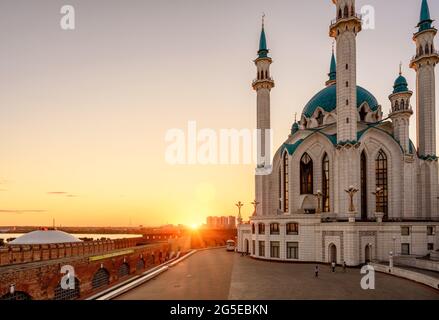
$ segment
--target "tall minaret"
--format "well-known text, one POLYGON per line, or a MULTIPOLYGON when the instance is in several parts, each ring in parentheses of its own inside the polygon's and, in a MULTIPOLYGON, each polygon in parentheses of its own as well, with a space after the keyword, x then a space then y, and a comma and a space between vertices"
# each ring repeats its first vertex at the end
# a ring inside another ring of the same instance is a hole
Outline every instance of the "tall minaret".
POLYGON ((336 12, 337 18, 332 23, 330 27, 330 36, 336 39, 337 77, 337 137, 339 143, 354 142, 357 140, 357 123, 358 119, 357 102, 356 65, 356 34, 362 30, 361 18, 355 12, 355 0, 332 0, 336 7, 336 12))
POLYGON ((417 26, 419 30, 414 34, 413 39, 416 44, 416 54, 411 61, 410 66, 416 71, 417 77, 416 82, 417 108, 417 137, 418 153, 419 157, 425 161, 420 168, 418 184, 418 211, 420 214, 419 218, 427 219, 439 217, 438 196, 438 164, 436 152, 435 90, 435 66, 439 61, 439 57, 434 45, 434 41, 437 31, 432 25, 433 20, 431 19, 427 0, 423 0, 421 8, 420 21, 417 26))
POLYGON ((416 71, 417 75, 417 140, 419 157, 436 157, 436 139, 435 116, 435 67, 439 60, 439 56, 434 46, 434 38, 437 32, 436 28, 432 27, 432 23, 427 0, 423 0, 421 10, 420 21, 418 25, 418 32, 414 34, 413 39, 416 44, 416 54, 409 66, 416 71))
POLYGON ((405 153, 408 154, 409 152, 410 137, 409 136, 410 118, 413 113, 410 102, 410 99, 413 93, 413 92, 409 90, 406 78, 402 75, 401 64, 400 69, 399 76, 396 80, 394 84, 394 88, 393 92, 389 97, 391 104, 391 112, 389 116, 392 120, 393 125, 394 129, 394 135, 396 139, 400 144, 405 153))
POLYGON ((270 116, 270 94, 271 90, 274 86, 274 82, 271 77, 270 70, 270 66, 272 63, 272 59, 268 55, 269 51, 267 48, 267 44, 265 32, 264 17, 263 15, 262 24, 262 28, 258 54, 258 58, 254 61, 257 68, 257 76, 253 83, 253 87, 257 92, 257 128, 260 135, 258 136, 259 142, 258 140, 257 168, 265 168, 269 167, 271 162, 270 156, 271 147, 270 143, 271 139, 269 135, 269 130, 271 129, 270 116))

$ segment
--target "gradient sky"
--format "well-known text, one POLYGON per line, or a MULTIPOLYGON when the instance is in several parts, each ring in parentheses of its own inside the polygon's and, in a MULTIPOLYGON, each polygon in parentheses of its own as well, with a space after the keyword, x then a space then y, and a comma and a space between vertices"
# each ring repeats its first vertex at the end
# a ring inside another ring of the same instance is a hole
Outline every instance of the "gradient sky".
MULTIPOLYGON (((170 166, 164 160, 166 130, 173 128, 185 129, 189 120, 196 120, 200 128, 255 128, 256 97, 250 86, 256 72, 252 60, 256 57, 262 12, 266 13, 266 32, 273 59, 272 74, 277 84, 272 93, 272 122, 276 147, 287 137, 296 112, 300 115, 305 104, 316 92, 324 87, 328 72, 332 40, 328 35, 329 21, 335 17, 335 7, 330 0, 299 1, 295 0, 128 0, 68 0, 1 0, 0 8, 0 225, 50 225, 54 217, 59 225, 154 225, 166 223, 203 223, 206 216, 236 214, 235 202, 244 201, 244 218, 253 211, 250 203, 254 197, 254 166, 170 166), (60 27, 60 8, 67 3, 76 8, 76 31, 63 31, 60 27)), ((411 89, 415 88, 415 72, 407 67, 415 49, 411 38, 418 20, 421 0, 357 0, 357 7, 368 4, 376 8, 376 30, 363 31, 358 38, 358 84, 374 93, 387 115, 389 108, 388 98, 401 61, 411 89)), ((432 18, 439 18, 439 1, 429 1, 432 18)), ((415 117, 412 117, 411 136, 415 140, 415 117)))

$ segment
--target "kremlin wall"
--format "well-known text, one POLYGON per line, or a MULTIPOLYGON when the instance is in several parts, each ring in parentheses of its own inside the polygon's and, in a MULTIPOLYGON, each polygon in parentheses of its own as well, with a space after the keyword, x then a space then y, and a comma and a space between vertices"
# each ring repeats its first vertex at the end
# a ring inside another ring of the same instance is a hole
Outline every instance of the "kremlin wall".
POLYGON ((143 235, 143 237, 127 239, 49 244, 8 245, 0 248, 0 300, 64 300, 85 299, 126 280, 133 276, 141 274, 175 257, 184 255, 192 249, 220 246, 225 245, 226 241, 235 238, 237 230, 225 231, 208 231, 199 232, 175 233, 143 235), (61 268, 66 265, 74 267, 75 276, 75 290, 61 290, 61 279, 65 274, 61 273, 61 268))

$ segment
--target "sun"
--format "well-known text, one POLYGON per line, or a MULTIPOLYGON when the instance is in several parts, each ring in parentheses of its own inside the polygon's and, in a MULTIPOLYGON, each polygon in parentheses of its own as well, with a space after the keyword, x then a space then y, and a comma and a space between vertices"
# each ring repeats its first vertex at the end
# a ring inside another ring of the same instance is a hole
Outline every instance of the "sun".
POLYGON ((190 227, 192 230, 196 230, 199 229, 199 225, 194 223, 195 224, 191 224, 190 227))

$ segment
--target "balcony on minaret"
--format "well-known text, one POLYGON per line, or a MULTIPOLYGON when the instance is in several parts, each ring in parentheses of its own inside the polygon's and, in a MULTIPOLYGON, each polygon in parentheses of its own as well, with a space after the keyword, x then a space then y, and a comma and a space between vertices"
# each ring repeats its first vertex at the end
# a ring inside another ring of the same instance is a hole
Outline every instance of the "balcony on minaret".
POLYGON ((340 16, 335 19, 331 20, 330 27, 330 36, 332 37, 336 37, 337 35, 336 31, 340 25, 342 25, 348 23, 355 23, 358 28, 356 31, 357 33, 361 31, 362 21, 362 14, 352 13, 351 14, 345 15, 340 16))
POLYGON ((253 80, 252 85, 254 89, 267 87, 265 88, 272 89, 274 86, 274 79, 271 77, 265 77, 267 78, 262 78, 253 80))
POLYGON ((433 65, 439 62, 439 51, 428 46, 426 47, 419 47, 417 51, 416 55, 413 56, 410 62, 410 67, 412 68, 417 64, 422 61, 420 60, 431 61, 433 65))

